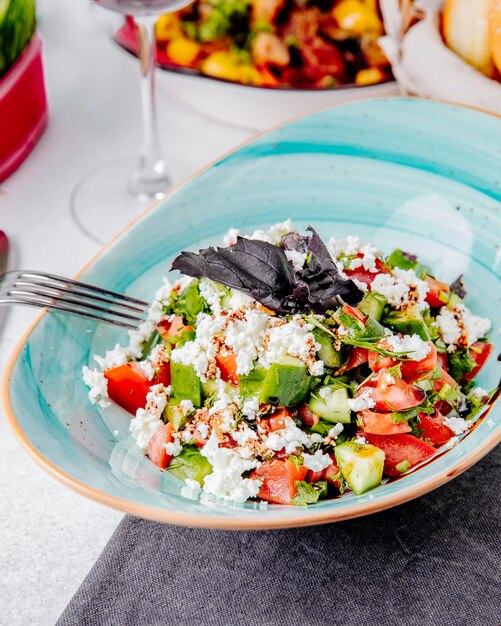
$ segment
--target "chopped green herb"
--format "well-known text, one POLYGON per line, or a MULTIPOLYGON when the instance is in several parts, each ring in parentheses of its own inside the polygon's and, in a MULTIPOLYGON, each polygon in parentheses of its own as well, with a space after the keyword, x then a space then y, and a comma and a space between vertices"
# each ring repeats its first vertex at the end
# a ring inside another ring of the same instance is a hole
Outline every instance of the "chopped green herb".
POLYGON ((304 481, 295 481, 295 486, 297 490, 296 496, 293 498, 292 503, 297 506, 303 506, 316 503, 320 499, 327 495, 327 481, 319 481, 315 483, 308 483, 304 481))

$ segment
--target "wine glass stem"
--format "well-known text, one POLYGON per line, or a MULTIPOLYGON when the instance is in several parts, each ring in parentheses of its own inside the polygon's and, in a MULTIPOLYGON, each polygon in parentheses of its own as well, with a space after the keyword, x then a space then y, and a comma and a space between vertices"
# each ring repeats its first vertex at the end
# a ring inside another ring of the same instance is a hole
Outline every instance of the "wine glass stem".
POLYGON ((155 73, 156 59, 155 24, 156 20, 155 16, 144 16, 138 26, 138 35, 141 84, 142 126, 142 140, 139 163, 131 183, 131 190, 135 195, 153 198, 162 196, 170 183, 165 170, 165 164, 161 157, 157 126, 155 73))

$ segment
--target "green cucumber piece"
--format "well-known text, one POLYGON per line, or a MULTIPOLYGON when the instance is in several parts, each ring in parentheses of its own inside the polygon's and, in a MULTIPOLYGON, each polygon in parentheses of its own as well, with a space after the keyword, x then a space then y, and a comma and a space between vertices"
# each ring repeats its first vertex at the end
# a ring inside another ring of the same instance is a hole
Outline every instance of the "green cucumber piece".
POLYGON ((402 310, 391 311, 383 320, 383 324, 389 327, 393 330, 400 333, 411 335, 416 334, 425 341, 430 341, 430 334, 427 326, 421 314, 415 305, 402 310))
POLYGON ((463 304, 463 299, 455 293, 454 292, 450 292, 448 301, 445 303, 448 308, 453 309, 460 304, 463 304))
POLYGON ((306 365, 299 359, 294 357, 283 357, 277 362, 272 364, 268 370, 259 395, 259 402, 273 405, 274 406, 293 406, 302 402, 308 393, 310 388, 310 378, 308 374, 306 365))
POLYGON ((384 329, 382 325, 371 316, 369 315, 365 323, 365 329, 361 339, 375 341, 384 337, 385 335, 384 329))
POLYGON ((255 367, 249 374, 240 376, 239 381, 240 393, 244 400, 258 396, 262 388, 268 372, 264 367, 255 367))
POLYGON ((181 401, 176 398, 170 398, 169 402, 165 408, 163 413, 164 419, 166 419, 172 424, 176 431, 180 430, 184 425, 187 419, 188 415, 179 408, 179 402, 181 401))
POLYGON ((202 391, 201 382, 193 366, 171 361, 170 369, 171 375, 172 395, 179 401, 185 399, 191 401, 196 408, 202 406, 202 391))
POLYGON ((335 349, 333 343, 333 339, 326 333, 318 329, 314 329, 313 334, 316 342, 320 344, 320 349, 317 353, 319 359, 323 361, 325 365, 330 368, 337 368, 341 366, 342 358, 341 352, 335 349))
POLYGON ((336 423, 351 423, 351 411, 348 405, 348 391, 346 387, 339 387, 335 385, 329 385, 315 390, 315 395, 312 395, 309 404, 310 410, 321 418, 329 422, 336 423), (322 389, 326 389, 328 394, 326 398, 322 398, 320 394, 322 389))
POLYGON ((340 444, 334 448, 334 452, 337 464, 343 477, 356 495, 360 495, 379 485, 382 479, 385 456, 382 450, 370 444, 358 444, 351 440, 340 444))
POLYGON ((384 308, 387 303, 386 298, 381 294, 370 292, 368 292, 359 304, 358 307, 364 314, 371 317, 378 322, 380 322, 383 316, 384 308))
POLYGON ((180 454, 172 459, 167 469, 167 471, 176 477, 181 480, 191 479, 196 481, 202 486, 205 477, 212 472, 212 466, 208 460, 202 455, 197 447, 193 445, 184 445, 180 454))

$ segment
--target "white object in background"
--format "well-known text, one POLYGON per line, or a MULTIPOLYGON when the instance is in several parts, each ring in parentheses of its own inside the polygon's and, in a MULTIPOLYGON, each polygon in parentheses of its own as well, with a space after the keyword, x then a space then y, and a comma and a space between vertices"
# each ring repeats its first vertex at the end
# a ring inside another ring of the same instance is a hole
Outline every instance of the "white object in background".
POLYGON ((380 0, 383 13, 387 35, 379 40, 380 44, 391 63, 393 71, 402 92, 417 96, 438 99, 479 108, 501 115, 501 84, 486 77, 464 61, 444 44, 439 31, 439 16, 444 0, 423 0, 415 5, 424 12, 424 18, 403 34, 401 28, 402 21, 397 0, 380 0))
POLYGON ((201 76, 192 76, 166 71, 157 73, 158 81, 165 84, 176 98, 206 116, 231 125, 256 130, 261 130, 278 125, 296 117, 330 106, 356 100, 399 95, 399 90, 395 81, 366 86, 348 87, 320 90, 263 88, 237 84, 201 76))

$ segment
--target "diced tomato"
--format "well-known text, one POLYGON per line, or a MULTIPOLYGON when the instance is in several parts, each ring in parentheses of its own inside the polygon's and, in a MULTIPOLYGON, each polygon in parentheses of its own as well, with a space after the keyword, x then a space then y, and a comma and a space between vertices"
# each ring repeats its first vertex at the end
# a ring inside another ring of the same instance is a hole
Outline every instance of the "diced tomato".
POLYGON ((310 427, 318 423, 320 419, 318 415, 312 412, 307 404, 303 404, 305 405, 300 406, 298 412, 304 424, 310 427))
POLYGON ((237 373, 237 364, 236 355, 230 351, 225 352, 221 353, 216 356, 216 362, 221 373, 221 377, 224 381, 229 383, 233 385, 239 385, 239 377, 237 373))
POLYGON ((359 390, 355 396, 359 395, 367 388, 371 388, 371 397, 375 403, 375 409, 378 411, 401 411, 412 408, 420 404, 424 401, 426 394, 422 389, 413 386, 409 384, 402 379, 397 377, 391 377, 386 370, 381 370, 377 375, 365 383, 359 390), (394 382, 388 382, 393 379, 394 382))
POLYGON ((489 357, 493 349, 493 344, 486 342, 475 342, 470 348, 469 350, 472 357, 475 361, 476 365, 468 374, 464 375, 464 380, 473 380, 477 375, 480 371, 489 357))
POLYGON ((350 306, 351 305, 346 305, 342 307, 343 314, 344 313, 353 317, 365 324, 367 318, 362 311, 356 307, 350 306))
POLYGON ((427 276, 425 279, 428 285, 428 292, 425 299, 431 308, 444 306, 449 301, 450 286, 446 283, 439 281, 431 276, 427 276))
POLYGON ((164 384, 166 386, 170 385, 171 380, 170 371, 170 363, 167 362, 162 364, 155 372, 154 376, 150 382, 150 385, 164 384))
POLYGON ((168 455, 165 448, 165 444, 172 442, 174 429, 173 425, 169 422, 161 426, 151 438, 146 449, 146 453, 150 460, 158 466, 165 469, 169 464, 173 456, 168 455))
POLYGON ((391 413, 379 412, 368 410, 364 410, 359 413, 359 420, 360 426, 364 432, 382 435, 389 435, 410 432, 412 430, 407 421, 396 423, 391 419, 391 413))
POLYGON ((411 383, 432 372, 435 368, 437 364, 437 350, 435 346, 432 342, 427 342, 431 349, 427 356, 420 361, 415 361, 413 360, 401 362, 401 372, 402 376, 407 382, 411 383))
POLYGON ((449 367, 448 356, 447 354, 442 352, 438 352, 437 355, 437 359, 438 363, 440 363, 441 368, 447 372, 449 367))
POLYGON ((400 434, 384 436, 365 433, 364 436, 367 442, 381 449, 385 454, 384 472, 389 476, 396 476, 402 473, 395 467, 406 460, 412 467, 428 459, 435 454, 436 450, 432 445, 410 434, 400 434))
POLYGON ((187 326, 185 325, 181 316, 174 316, 174 317, 161 320, 157 325, 157 329, 162 339, 167 340, 168 338, 172 338, 183 333, 184 332, 193 330, 193 326, 187 326))
POLYGON ((359 366, 367 362, 369 358, 369 351, 365 348, 354 347, 351 351, 350 356, 346 365, 343 371, 347 371, 359 366))
POLYGON ((201 448, 207 443, 207 439, 205 439, 197 429, 193 433, 193 442, 197 447, 201 448))
POLYGON ((458 386, 458 383, 442 368, 440 372, 440 377, 434 381, 434 391, 438 393, 446 383, 452 387, 458 386))
POLYGON ((104 375, 107 381, 108 393, 109 397, 123 408, 135 416, 137 409, 146 407, 146 397, 150 389, 150 383, 141 367, 136 363, 128 363, 105 371, 104 375))
POLYGON ((251 474, 251 478, 261 480, 263 484, 257 496, 264 500, 280 504, 291 504, 297 492, 295 482, 304 480, 308 471, 303 465, 299 466, 288 460, 275 460, 266 461, 251 474))
POLYGON ((439 400, 433 404, 434 408, 441 414, 445 416, 449 414, 451 412, 452 408, 448 403, 442 400, 439 400))
MULTIPOLYGON (((357 280, 363 283, 369 288, 377 274, 382 273, 390 273, 389 269, 383 261, 377 258, 375 262, 377 268, 376 272, 372 272, 363 268, 362 266, 353 270, 347 269, 343 271, 349 278, 357 280)), ((356 256, 362 257, 363 253, 356 256)))
POLYGON ((434 415, 430 415, 423 413, 419 413, 418 417, 419 423, 419 428, 423 430, 421 437, 436 446, 442 445, 448 442, 456 434, 446 425, 444 416, 437 410, 434 415))
POLYGON ((313 483, 324 479, 325 474, 325 470, 318 471, 308 470, 307 477, 306 475, 306 480, 311 483, 313 483))
POLYGON ((388 356, 385 357, 378 353, 373 351, 368 351, 368 363, 369 367, 373 372, 377 372, 383 369, 387 369, 397 364, 398 360, 388 356))
POLYGON ((333 463, 324 470, 324 478, 338 489, 341 487, 342 480, 340 476, 340 470, 336 464, 334 455, 330 454, 331 459, 333 463))
POLYGON ((286 408, 282 408, 269 417, 269 426, 271 431, 281 430, 281 429, 285 428, 286 424, 286 418, 291 417, 290 411, 286 408))

